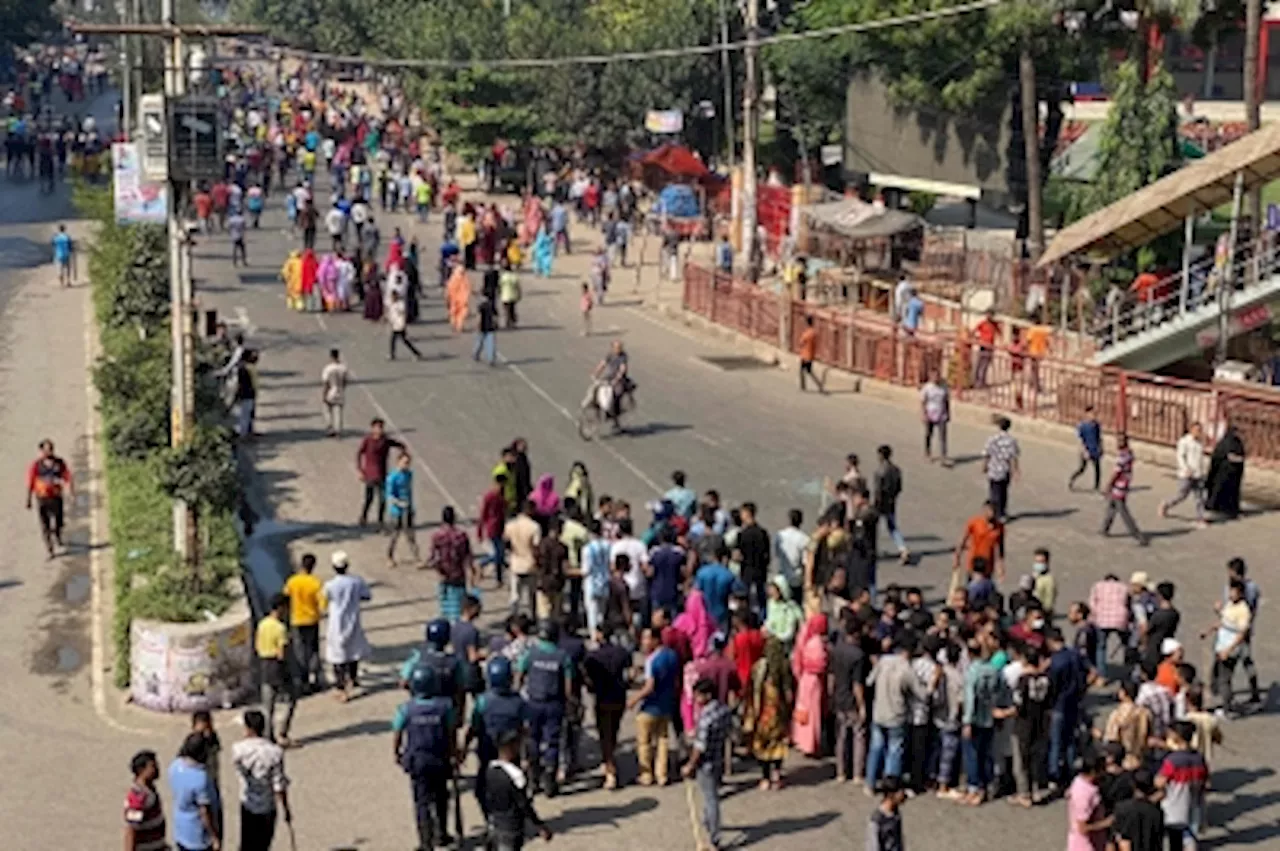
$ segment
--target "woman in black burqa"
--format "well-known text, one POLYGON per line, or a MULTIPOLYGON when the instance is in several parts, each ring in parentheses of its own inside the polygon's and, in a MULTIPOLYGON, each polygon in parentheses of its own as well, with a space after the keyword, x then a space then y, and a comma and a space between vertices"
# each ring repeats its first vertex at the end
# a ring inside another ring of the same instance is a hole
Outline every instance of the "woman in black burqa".
POLYGON ((1233 519, 1239 516, 1245 461, 1245 445, 1234 424, 1228 424, 1226 431, 1213 450, 1206 484, 1207 490, 1207 509, 1233 519))

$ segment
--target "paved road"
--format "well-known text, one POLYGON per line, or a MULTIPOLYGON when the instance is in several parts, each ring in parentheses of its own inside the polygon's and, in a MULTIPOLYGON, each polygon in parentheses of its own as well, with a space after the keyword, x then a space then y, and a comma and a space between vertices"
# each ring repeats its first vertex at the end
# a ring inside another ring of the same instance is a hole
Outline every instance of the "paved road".
MULTIPOLYGON (((414 333, 429 360, 386 362, 386 330, 353 315, 319 317, 287 311, 275 275, 291 242, 274 205, 262 231, 249 235, 250 269, 232 270, 225 238, 211 236, 196 249, 196 271, 203 303, 246 321, 263 352, 256 499, 271 513, 250 553, 255 572, 269 580, 273 557, 345 548, 375 589, 366 622, 377 651, 366 680, 370 694, 344 707, 322 696, 303 701, 293 733, 303 746, 289 756, 301 849, 412 847, 411 811, 404 776, 392 765, 387 720, 398 699, 392 674, 436 609, 434 579, 407 566, 387 568, 381 539, 352 528, 359 493, 351 463, 358 436, 324 438, 317 381, 328 347, 340 346, 355 376, 347 417, 356 428, 376 414, 387 419, 417 456, 419 515, 425 525, 449 502, 472 512, 499 449, 518 434, 529 439, 535 471, 564 475, 575 458, 590 467, 596 492, 624 497, 637 507, 666 487, 670 471, 683 468, 694 488, 718 487, 729 502, 755 500, 773 529, 791 506, 817 511, 821 477, 835 473, 848 450, 870 457, 881 442, 897 446, 906 478, 902 518, 921 563, 907 569, 883 562, 881 580, 917 583, 935 598, 945 588, 950 546, 984 493, 978 464, 968 460, 950 471, 925 464, 917 454, 919 428, 913 412, 854 395, 799 396, 792 375, 721 361, 728 352, 638 310, 628 297, 629 281, 596 316, 597 336, 581 337, 575 300, 585 263, 573 257, 549 280, 526 279, 521 331, 499 335, 504 364, 495 370, 469 360, 472 339, 450 334, 435 293, 414 333), (625 340, 642 387, 631 433, 590 444, 580 442, 570 421, 592 368, 614 336, 625 340)), ((84 558, 46 565, 24 517, 0 561, 0 632, 14 650, 0 663, 7 687, 0 702, 0 749, 18 755, 0 789, 0 841, 5 847, 94 848, 115 844, 127 756, 140 745, 154 747, 166 761, 178 743, 184 720, 159 718, 108 699, 111 722, 148 734, 125 732, 94 715, 84 655, 88 646, 84 558)), ((1172 483, 1152 469, 1139 470, 1138 517, 1159 536, 1146 551, 1095 534, 1101 507, 1093 496, 1067 493, 1063 484, 1073 453, 1057 445, 1025 439, 1025 477, 1015 488, 1009 559, 1015 575, 1039 544, 1053 548, 1063 599, 1079 598, 1103 569, 1142 570, 1177 581, 1187 640, 1208 618, 1227 555, 1249 558, 1265 590, 1276 585, 1269 548, 1277 527, 1271 515, 1191 534, 1185 521, 1155 522, 1154 505, 1172 483)), ((49 433, 69 451, 84 434, 83 291, 51 292, 45 270, 6 274, 3 289, 14 292, 0 322, 6 355, 0 425, 12 440, 2 461, 11 480, 19 477, 36 438, 49 433), (44 401, 66 399, 54 412, 44 401)), ((839 845, 859 842, 870 802, 850 788, 833 785, 829 766, 796 757, 789 766, 791 784, 780 793, 755 793, 751 771, 737 773, 725 811, 728 841, 768 848, 784 836, 839 845)), ((555 818, 559 847, 690 847, 692 837, 682 788, 602 791, 594 772, 543 811, 555 818)), ((1272 844, 1280 838, 1273 693, 1268 713, 1228 725, 1228 747, 1220 759, 1210 844, 1272 844)), ((1062 847, 1066 816, 1060 804, 1029 814, 997 804, 976 812, 927 800, 908 805, 908 838, 914 847, 985 848, 994 837, 1020 837, 1033 848, 1062 847)), ((4 208, 44 221, 59 211, 11 186, 3 186, 4 208)), ((986 436, 979 428, 955 427, 953 453, 971 460, 986 436)), ((435 253, 438 219, 421 228, 389 217, 421 242, 428 267, 435 253)), ((1264 627, 1256 645, 1265 682, 1271 682, 1277 635, 1264 627)), ((42 246, 48 225, 33 221, 0 230, 42 246)), ((219 718, 225 741, 237 737, 233 713, 219 718)), ((88 541, 81 511, 71 540, 88 541)), ((506 599, 491 592, 485 602, 496 612, 506 599)), ((467 800, 468 823, 478 816, 467 800)))
MULTIPOLYGON (((6 483, 6 541, 0 549, 0 641, 7 650, 0 657, 0 748, 8 764, 0 783, 0 846, 7 848, 100 848, 117 842, 120 802, 130 754, 149 740, 105 725, 94 710, 90 671, 92 655, 89 509, 94 483, 87 474, 89 434, 85 332, 90 310, 85 258, 80 258, 80 285, 62 290, 50 258, 50 240, 58 224, 74 214, 66 186, 46 196, 33 181, 0 181, 0 438, 0 475, 6 483), (68 555, 47 562, 34 516, 23 509, 26 467, 35 457, 38 440, 51 437, 80 480, 81 496, 68 509, 68 555), (88 808, 76 801, 94 799, 88 808)), ((101 127, 111 124, 113 99, 101 97, 90 105, 101 127)), ((79 240, 86 232, 75 223, 70 228, 79 240)))
MULTIPOLYGON (((357 380, 349 394, 348 421, 357 427, 375 415, 384 417, 415 452, 420 521, 427 525, 447 502, 472 512, 500 447, 517 435, 528 438, 535 471, 564 475, 575 458, 589 466, 597 493, 611 493, 639 506, 667 487, 671 470, 684 469, 693 488, 718 487, 729 502, 757 501, 766 525, 775 529, 790 506, 816 513, 822 476, 835 474, 848 450, 869 458, 881 442, 897 446, 907 483, 901 518, 921 562, 906 569, 885 561, 880 581, 917 583, 935 598, 945 589, 951 548, 965 519, 976 510, 986 492, 976 459, 986 432, 957 425, 952 450, 963 462, 950 471, 926 464, 918 454, 919 429, 914 412, 853 395, 800 396, 793 376, 724 357, 729 353, 637 309, 627 272, 614 302, 597 311, 595 336, 582 338, 576 304, 586 260, 571 257, 549 281, 526 277, 521 330, 498 337, 504 364, 495 370, 469 360, 472 338, 451 334, 434 291, 414 335, 428 360, 387 362, 385 329, 355 315, 302 315, 286 310, 275 274, 291 242, 274 210, 250 241, 251 269, 230 270, 226 241, 215 236, 196 251, 201 290, 226 314, 246 317, 263 352, 259 456, 265 499, 276 508, 268 547, 294 554, 345 548, 377 587, 368 620, 378 647, 372 696, 341 708, 319 697, 303 703, 296 728, 306 745, 290 757, 302 818, 298 836, 323 843, 397 847, 410 835, 409 800, 386 752, 385 719, 399 696, 391 692, 391 667, 420 639, 421 623, 435 611, 434 580, 406 567, 387 569, 380 539, 351 529, 359 492, 350 466, 358 435, 334 441, 323 436, 316 380, 329 346, 340 347, 357 380), (630 433, 588 444, 578 438, 570 421, 591 371, 612 338, 624 339, 642 390, 630 433), (337 766, 353 780, 335 780, 337 766)), ((1023 439, 1025 475, 1015 489, 1009 560, 1016 576, 1041 544, 1053 549, 1064 601, 1080 597, 1104 569, 1142 570, 1177 581, 1189 640, 1208 618, 1227 555, 1249 558, 1264 586, 1274 583, 1267 545, 1277 526, 1269 515, 1192 534, 1185 520, 1155 521, 1155 504, 1173 483, 1154 469, 1141 470, 1134 508, 1155 539, 1149 550, 1097 536, 1101 502, 1064 488, 1075 455, 1059 445, 1023 439)), ((860 795, 826 782, 834 772, 827 766, 797 758, 790 788, 775 796, 746 791, 754 777, 740 773, 725 812, 731 841, 760 845, 787 834, 831 842, 860 830, 870 804, 860 795)), ((612 795, 592 791, 553 802, 566 848, 589 847, 605 837, 632 848, 659 842, 680 848, 691 841, 682 790, 628 789, 612 795)), ((1280 788, 1270 767, 1275 719, 1266 715, 1232 724, 1216 782, 1226 795, 1215 806, 1214 825, 1228 825, 1236 839, 1275 839, 1280 788)), ((958 848, 981 848, 991 837, 979 824, 1027 837, 1035 848, 1061 845, 1066 817, 1060 804, 1034 816, 999 806, 976 812, 927 802, 912 805, 907 818, 913 843, 946 841, 958 848)), ((439 220, 420 226, 394 215, 381 222, 385 238, 394 224, 420 239, 427 269, 435 264, 439 220)), ((1274 635, 1260 637, 1264 678, 1269 683, 1274 635)), ((501 609, 506 597, 490 594, 489 609, 501 609)), ((1216 827, 1210 843, 1226 841, 1216 827)))

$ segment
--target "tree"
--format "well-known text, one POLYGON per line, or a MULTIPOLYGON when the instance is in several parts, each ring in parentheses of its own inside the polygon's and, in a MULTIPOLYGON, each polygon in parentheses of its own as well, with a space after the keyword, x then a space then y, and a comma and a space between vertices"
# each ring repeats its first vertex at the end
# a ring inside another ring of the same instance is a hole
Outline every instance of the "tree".
POLYGON ((58 28, 58 19, 54 12, 52 3, 47 0, 0 0, 0 53, 16 47, 23 47, 47 35, 50 31, 58 28))
POLYGON ((1177 93, 1172 76, 1158 63, 1146 80, 1137 60, 1131 59, 1119 65, 1110 79, 1111 107, 1100 133, 1098 147, 1098 166, 1090 202, 1093 209, 1101 208, 1130 194, 1176 169, 1181 164, 1178 144, 1177 93))
POLYGON ((195 591, 202 590, 198 559, 201 551, 199 532, 203 520, 211 515, 234 513, 240 498, 240 486, 235 459, 235 451, 230 432, 223 428, 211 428, 197 425, 189 440, 160 454, 157 461, 158 476, 161 488, 171 498, 184 501, 187 507, 187 552, 192 554, 191 582, 195 591))

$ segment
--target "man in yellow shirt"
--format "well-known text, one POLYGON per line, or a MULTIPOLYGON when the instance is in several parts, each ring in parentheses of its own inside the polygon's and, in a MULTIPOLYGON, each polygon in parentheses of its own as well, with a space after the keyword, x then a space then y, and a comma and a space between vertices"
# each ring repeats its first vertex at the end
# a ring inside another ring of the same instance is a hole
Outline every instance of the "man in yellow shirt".
POLYGON ((324 599, 321 593, 322 583, 313 574, 317 559, 312 553, 305 553, 294 573, 284 584, 283 593, 289 599, 290 623, 294 632, 295 649, 301 673, 300 691, 311 694, 325 689, 323 667, 319 651, 319 623, 324 607, 324 599))
POLYGON ((266 718, 266 737, 282 747, 289 747, 288 731, 291 725, 297 701, 297 694, 289 668, 288 651, 288 631, 284 621, 290 606, 289 599, 283 594, 277 594, 272 601, 272 608, 259 622, 255 636, 255 650, 261 667, 261 700, 266 718), (275 715, 276 703, 286 699, 289 705, 278 739, 276 735, 275 715))

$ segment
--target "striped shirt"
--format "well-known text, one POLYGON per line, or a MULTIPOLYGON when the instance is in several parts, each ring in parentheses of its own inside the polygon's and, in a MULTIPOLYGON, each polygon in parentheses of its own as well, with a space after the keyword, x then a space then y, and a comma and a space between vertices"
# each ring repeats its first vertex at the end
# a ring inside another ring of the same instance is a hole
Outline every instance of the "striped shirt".
POLYGON ((166 824, 162 806, 158 793, 152 788, 134 784, 128 791, 124 806, 124 819, 127 827, 135 834, 135 851, 162 851, 168 847, 165 841, 166 824))

